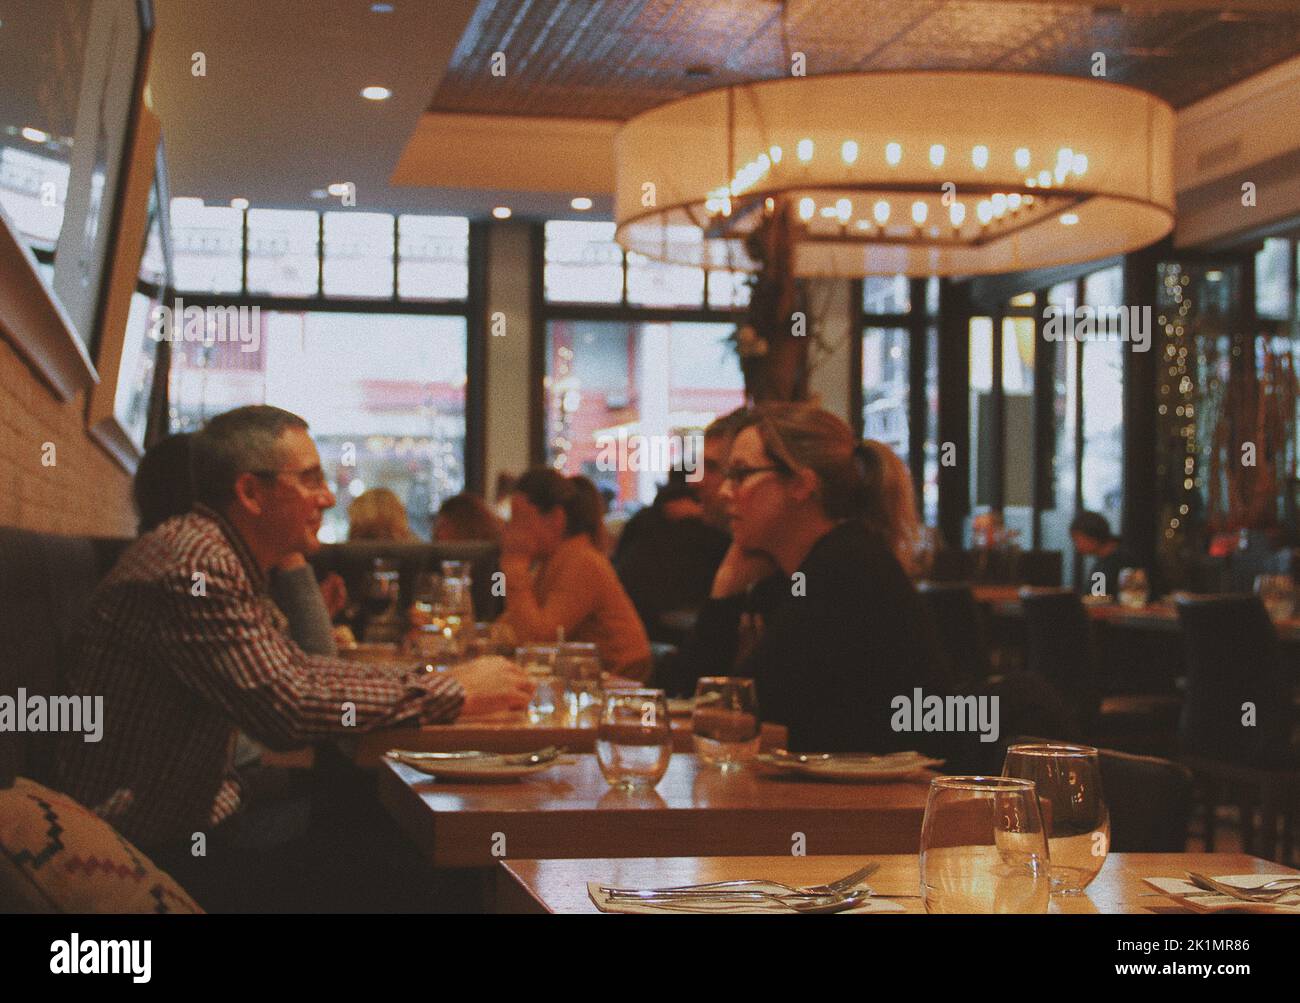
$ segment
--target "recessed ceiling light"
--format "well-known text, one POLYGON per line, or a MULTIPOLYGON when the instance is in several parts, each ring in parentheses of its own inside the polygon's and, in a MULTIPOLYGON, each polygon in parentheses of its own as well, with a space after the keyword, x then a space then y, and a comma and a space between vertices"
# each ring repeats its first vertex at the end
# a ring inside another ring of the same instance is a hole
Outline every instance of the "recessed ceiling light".
POLYGON ((503 220, 510 218, 512 214, 512 210, 508 207, 504 206, 497 206, 492 210, 492 214, 496 219, 503 220))
POLYGON ((333 196, 340 197, 347 194, 350 190, 349 183, 342 182, 333 183, 328 186, 328 194, 333 196))
POLYGON ((375 85, 365 87, 361 92, 361 95, 368 100, 377 101, 387 100, 391 96, 392 92, 389 88, 375 85))
POLYGON ((1062 225, 1074 225, 1078 224, 1079 220, 1078 214, 1070 212, 1072 213, 1064 213, 1059 217, 1062 225))
POLYGON ((371 3, 370 11, 374 13, 389 13, 393 12, 394 8, 393 4, 382 2, 371 3))
POLYGON ((322 199, 326 198, 328 194, 325 189, 315 189, 310 192, 310 197, 314 199, 322 199))
POLYGON ((592 199, 585 197, 577 197, 571 200, 571 206, 574 210, 583 211, 591 209, 593 205, 592 199))
POLYGON ((24 138, 35 143, 45 143, 50 139, 49 134, 41 130, 30 127, 23 127, 21 133, 24 138))
POLYGON ((248 209, 250 204, 248 198, 237 197, 231 200, 230 205, 231 208, 242 211, 248 209))

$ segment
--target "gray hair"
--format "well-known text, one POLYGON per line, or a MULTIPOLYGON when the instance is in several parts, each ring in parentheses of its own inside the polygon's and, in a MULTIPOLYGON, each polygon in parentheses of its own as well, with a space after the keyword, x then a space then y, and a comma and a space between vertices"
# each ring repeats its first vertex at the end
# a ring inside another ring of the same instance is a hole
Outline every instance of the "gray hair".
POLYGON ((249 405, 214 416, 191 439, 191 460, 195 501, 220 509, 235 499, 235 481, 243 473, 276 470, 279 464, 281 452, 279 438, 289 429, 308 429, 307 422, 291 412, 268 405, 249 405))

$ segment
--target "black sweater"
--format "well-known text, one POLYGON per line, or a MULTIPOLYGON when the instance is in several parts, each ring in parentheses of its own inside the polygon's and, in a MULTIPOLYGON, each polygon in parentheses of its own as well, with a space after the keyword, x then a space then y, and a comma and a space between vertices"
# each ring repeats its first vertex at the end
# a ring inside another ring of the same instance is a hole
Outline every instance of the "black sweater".
POLYGON ((754 677, 761 719, 787 725, 791 750, 836 752, 855 751, 883 752, 913 749, 945 755, 949 742, 943 734, 896 732, 890 727, 892 699, 921 688, 925 695, 950 693, 948 674, 925 609, 906 574, 883 541, 856 522, 843 522, 816 543, 798 570, 805 576, 801 585, 779 573, 758 584, 748 595, 707 601, 682 656, 683 683, 703 675, 740 675, 754 677), (746 611, 760 613, 764 624, 762 639, 742 664, 736 665, 738 619, 746 611))

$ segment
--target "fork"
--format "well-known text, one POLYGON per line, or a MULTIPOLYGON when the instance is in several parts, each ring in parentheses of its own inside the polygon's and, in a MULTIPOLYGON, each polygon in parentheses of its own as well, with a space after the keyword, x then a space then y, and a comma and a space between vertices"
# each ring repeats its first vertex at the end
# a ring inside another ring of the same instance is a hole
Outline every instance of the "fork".
POLYGON ((1288 895, 1300 891, 1300 878, 1285 878, 1275 879, 1260 886, 1247 888, 1230 885, 1204 875, 1188 871, 1186 876, 1197 887, 1243 901, 1267 903, 1275 902, 1288 895), (1276 889, 1272 886, 1287 884, 1284 888, 1276 889))
MULTIPOLYGON (((851 890, 867 877, 879 869, 879 864, 873 862, 854 872, 832 882, 801 888, 797 888, 775 881, 759 879, 737 879, 691 885, 666 887, 649 891, 669 893, 733 889, 744 890, 747 886, 764 885, 785 889, 788 893, 801 895, 811 893, 815 895, 834 896, 851 890)), ((602 886, 602 891, 608 894, 616 894, 628 890, 602 886)))

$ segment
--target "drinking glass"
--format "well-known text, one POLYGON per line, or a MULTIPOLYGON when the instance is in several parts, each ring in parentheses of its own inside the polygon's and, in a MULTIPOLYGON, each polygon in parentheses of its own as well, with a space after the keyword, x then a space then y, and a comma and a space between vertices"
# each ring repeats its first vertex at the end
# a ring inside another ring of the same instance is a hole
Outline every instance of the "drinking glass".
POLYGON ((596 737, 596 758, 602 773, 612 787, 629 792, 652 788, 662 779, 669 765, 673 743, 664 691, 650 689, 614 690, 607 694, 601 707, 596 737))
POLYGON ((440 624, 457 652, 461 652, 464 646, 463 634, 475 623, 472 595, 472 584, 469 562, 443 561, 441 583, 434 606, 434 622, 440 624))
POLYGON ((390 642, 396 640, 402 631, 397 608, 400 586, 399 570, 395 561, 383 558, 376 558, 364 586, 361 604, 366 615, 363 639, 370 642, 390 642))
POLYGON ((1097 876, 1107 857, 1110 836, 1108 808, 1103 797, 1097 749, 1088 746, 1061 744, 1015 744, 1007 749, 1002 776, 1034 781, 1050 853, 1051 893, 1066 896, 1079 894, 1097 876))
POLYGON ((976 776, 937 777, 931 781, 922 827, 920 857, 921 894, 928 913, 1047 913, 1050 900, 1050 884, 1048 847, 1033 781, 976 776))
POLYGON ((703 677, 698 681, 692 718, 693 741, 695 752, 703 762, 719 767, 724 773, 738 769, 757 754, 760 744, 761 727, 753 679, 734 677, 703 677))
POLYGON ((551 722, 559 715, 563 715, 567 709, 564 682, 556 673, 555 663, 558 650, 556 645, 526 645, 515 648, 515 660, 530 678, 536 688, 528 708, 529 720, 533 723, 551 722))
POLYGON ((1129 608, 1140 608, 1145 607, 1149 599, 1150 589, 1146 571, 1141 568, 1124 568, 1119 571, 1117 597, 1120 605, 1129 608))
POLYGON ((602 665, 597 647, 594 643, 566 642, 558 644, 555 662, 555 673, 564 681, 569 713, 576 724, 597 713, 601 700, 601 679, 602 665))
POLYGON ((1295 607, 1294 587, 1291 579, 1288 575, 1266 574, 1255 577, 1254 590, 1265 607, 1270 619, 1277 621, 1290 619, 1294 613, 1295 607))

